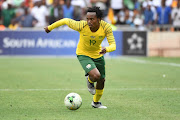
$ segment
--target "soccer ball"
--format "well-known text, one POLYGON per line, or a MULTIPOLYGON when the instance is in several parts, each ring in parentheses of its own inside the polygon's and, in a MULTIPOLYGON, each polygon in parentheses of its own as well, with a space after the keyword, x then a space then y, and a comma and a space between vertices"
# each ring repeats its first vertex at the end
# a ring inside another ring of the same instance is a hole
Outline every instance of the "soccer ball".
POLYGON ((82 99, 80 95, 76 93, 70 93, 65 97, 64 102, 66 107, 71 110, 76 110, 81 107, 82 103, 82 99))

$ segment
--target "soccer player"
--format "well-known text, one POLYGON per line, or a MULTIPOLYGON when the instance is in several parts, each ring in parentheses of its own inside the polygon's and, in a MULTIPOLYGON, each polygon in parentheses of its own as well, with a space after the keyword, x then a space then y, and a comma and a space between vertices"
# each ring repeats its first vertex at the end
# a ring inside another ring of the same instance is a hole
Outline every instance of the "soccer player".
POLYGON ((74 30, 78 31, 80 33, 80 37, 78 45, 76 51, 77 57, 82 67, 85 71, 85 75, 87 79, 87 82, 88 90, 93 96, 93 100, 91 104, 93 108, 106 108, 108 107, 102 105, 99 101, 102 95, 103 95, 105 79, 105 64, 104 57, 103 55, 107 52, 111 52, 115 50, 116 50, 116 45, 111 26, 106 22, 102 20, 101 21, 103 13, 99 8, 100 7, 89 7, 87 11, 87 16, 86 14, 87 19, 86 21, 82 20, 83 21, 76 21, 71 19, 65 18, 58 21, 44 28, 47 33, 58 27, 63 25, 67 25, 74 30), (101 44, 106 36, 109 44, 109 46, 105 47, 101 47, 101 44), (94 87, 94 82, 96 82, 96 87, 94 87))

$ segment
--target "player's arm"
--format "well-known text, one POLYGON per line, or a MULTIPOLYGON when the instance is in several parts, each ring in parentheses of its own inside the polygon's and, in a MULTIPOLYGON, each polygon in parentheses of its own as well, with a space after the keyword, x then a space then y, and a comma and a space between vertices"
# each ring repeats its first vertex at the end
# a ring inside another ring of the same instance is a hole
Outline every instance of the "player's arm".
POLYGON ((100 53, 101 54, 105 54, 107 52, 111 52, 116 50, 116 45, 114 37, 111 26, 107 23, 107 25, 105 25, 105 31, 106 35, 109 45, 108 47, 102 47, 102 49, 100 53))
POLYGON ((116 50, 116 44, 112 30, 111 28, 111 33, 110 31, 107 35, 107 38, 109 45, 110 46, 106 47, 106 52, 111 52, 116 50))
POLYGON ((83 27, 87 24, 85 21, 77 21, 67 18, 63 18, 65 19, 62 19, 44 28, 47 33, 48 33, 54 29, 58 27, 63 25, 67 25, 74 30, 79 31, 81 31, 83 27))

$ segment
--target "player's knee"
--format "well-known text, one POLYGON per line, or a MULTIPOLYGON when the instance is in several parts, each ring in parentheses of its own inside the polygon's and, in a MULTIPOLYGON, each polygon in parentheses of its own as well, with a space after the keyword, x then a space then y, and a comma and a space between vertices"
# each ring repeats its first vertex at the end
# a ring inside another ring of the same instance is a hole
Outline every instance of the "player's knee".
POLYGON ((95 81, 99 81, 101 76, 101 74, 99 72, 98 74, 94 74, 93 77, 93 78, 95 81))

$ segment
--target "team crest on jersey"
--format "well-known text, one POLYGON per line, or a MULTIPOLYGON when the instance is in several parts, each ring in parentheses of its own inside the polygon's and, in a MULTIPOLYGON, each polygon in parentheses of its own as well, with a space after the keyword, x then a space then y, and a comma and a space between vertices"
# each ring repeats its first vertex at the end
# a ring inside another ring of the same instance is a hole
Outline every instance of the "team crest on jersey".
POLYGON ((95 38, 95 36, 90 36, 91 38, 95 38))
POLYGON ((103 36, 99 36, 100 41, 102 38, 103 40, 103 36))
POLYGON ((91 64, 89 64, 85 67, 88 69, 92 68, 91 67, 91 64))

